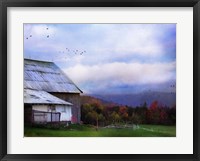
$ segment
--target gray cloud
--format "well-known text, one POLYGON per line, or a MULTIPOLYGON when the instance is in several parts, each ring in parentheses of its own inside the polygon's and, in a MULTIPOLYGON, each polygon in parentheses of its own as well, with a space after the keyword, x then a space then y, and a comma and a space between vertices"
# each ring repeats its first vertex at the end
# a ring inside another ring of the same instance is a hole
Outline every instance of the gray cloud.
POLYGON ((132 86, 136 85, 155 84, 159 84, 167 82, 175 77, 175 73, 174 72, 176 67, 176 63, 175 62, 165 63, 147 64, 135 63, 121 63, 115 62, 113 63, 105 64, 90 66, 85 66, 80 64, 70 68, 65 69, 66 74, 68 75, 78 84, 86 86, 89 85, 96 88, 99 88, 99 90, 108 86, 118 86, 125 85, 132 86))

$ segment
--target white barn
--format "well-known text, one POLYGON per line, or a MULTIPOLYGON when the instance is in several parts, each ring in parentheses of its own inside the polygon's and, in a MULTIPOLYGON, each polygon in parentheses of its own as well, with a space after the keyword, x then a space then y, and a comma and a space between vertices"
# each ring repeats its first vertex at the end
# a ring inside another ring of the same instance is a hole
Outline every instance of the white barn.
POLYGON ((80 93, 83 93, 60 69, 52 62, 41 61, 37 60, 25 59, 24 62, 24 119, 25 123, 46 122, 65 122, 80 123, 80 93))
MULTIPOLYGON (((63 100, 60 99, 44 91, 40 91, 27 89, 24 89, 24 103, 26 106, 31 105, 32 117, 33 118, 31 118, 33 122, 48 122, 67 121, 71 121, 72 113, 72 104, 63 100)), ((28 110, 28 106, 25 110, 26 111, 28 110)))

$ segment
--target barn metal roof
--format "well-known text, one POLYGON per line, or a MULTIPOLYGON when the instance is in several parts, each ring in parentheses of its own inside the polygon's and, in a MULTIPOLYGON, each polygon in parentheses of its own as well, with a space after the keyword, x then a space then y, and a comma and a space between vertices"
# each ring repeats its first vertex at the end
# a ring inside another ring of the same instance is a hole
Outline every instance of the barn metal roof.
POLYGON ((24 88, 27 89, 42 90, 40 91, 52 92, 71 93, 82 93, 82 92, 62 70, 52 62, 39 61, 39 60, 24 59, 24 88))
POLYGON ((72 105, 71 103, 67 102, 56 97, 52 95, 47 92, 43 91, 40 91, 28 89, 24 89, 24 103, 31 104, 49 104, 66 105, 72 105))

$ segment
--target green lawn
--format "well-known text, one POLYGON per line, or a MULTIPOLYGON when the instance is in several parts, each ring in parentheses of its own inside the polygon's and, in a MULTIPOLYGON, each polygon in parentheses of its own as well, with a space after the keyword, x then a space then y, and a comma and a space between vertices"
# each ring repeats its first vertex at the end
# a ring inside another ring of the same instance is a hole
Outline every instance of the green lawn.
POLYGON ((174 126, 152 125, 139 125, 139 128, 135 129, 129 128, 122 129, 106 128, 99 128, 97 131, 94 127, 85 125, 71 125, 70 127, 58 129, 53 129, 38 127, 30 127, 26 126, 24 130, 24 136, 27 137, 175 137, 176 135, 176 127, 174 126))

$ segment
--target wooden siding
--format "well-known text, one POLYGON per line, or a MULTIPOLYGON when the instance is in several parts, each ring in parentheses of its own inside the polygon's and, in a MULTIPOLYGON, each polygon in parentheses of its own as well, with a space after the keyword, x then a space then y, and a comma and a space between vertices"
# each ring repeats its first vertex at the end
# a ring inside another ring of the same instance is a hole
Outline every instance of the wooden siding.
MULTIPOLYGON (((49 105, 50 106, 46 105, 33 105, 32 108, 33 110, 47 112, 58 112, 62 115, 61 116, 59 121, 71 121, 71 115, 72 117, 71 108, 70 106, 62 105, 53 105, 55 106, 49 105), (55 107, 55 111, 53 111, 49 108, 54 107, 55 107), (63 109, 64 107, 64 111, 63 109)), ((41 120, 44 119, 48 122, 52 121, 51 120, 50 115, 48 116, 49 115, 45 116, 48 118, 41 118, 41 120)), ((39 117, 38 118, 39 120, 39 117)))
POLYGON ((73 104, 72 107, 72 123, 80 123, 81 120, 80 119, 81 114, 80 105, 80 94, 70 93, 50 93, 53 95, 59 98, 69 102, 73 104))
POLYGON ((29 104, 24 104, 24 123, 28 124, 32 123, 32 106, 29 104))

